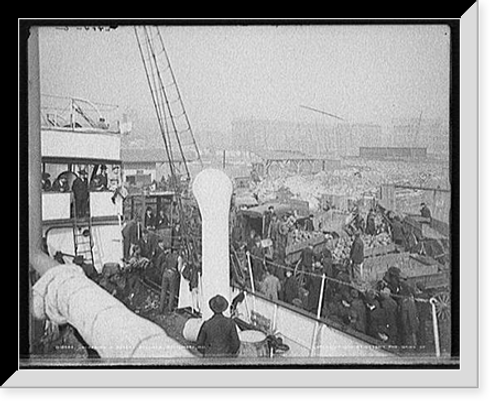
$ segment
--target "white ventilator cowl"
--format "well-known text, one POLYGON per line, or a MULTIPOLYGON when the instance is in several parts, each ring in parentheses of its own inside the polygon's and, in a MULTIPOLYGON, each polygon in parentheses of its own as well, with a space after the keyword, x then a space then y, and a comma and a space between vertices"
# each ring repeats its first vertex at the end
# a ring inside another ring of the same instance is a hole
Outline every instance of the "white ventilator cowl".
POLYGON ((229 243, 229 217, 230 205, 233 188, 230 178, 221 170, 208 168, 204 170, 197 175, 193 183, 193 192, 200 210, 202 219, 202 264, 201 287, 203 292, 201 306, 202 319, 205 320, 211 317, 213 313, 208 304, 209 300, 217 294, 224 296, 230 303, 230 266, 229 243))

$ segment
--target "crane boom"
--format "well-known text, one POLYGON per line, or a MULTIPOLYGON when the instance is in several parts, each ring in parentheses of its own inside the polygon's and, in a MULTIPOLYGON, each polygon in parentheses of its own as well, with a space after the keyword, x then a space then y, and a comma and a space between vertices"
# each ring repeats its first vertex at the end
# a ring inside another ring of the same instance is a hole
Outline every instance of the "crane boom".
POLYGON ((309 110, 325 115, 335 118, 340 120, 345 121, 343 118, 333 114, 314 108, 303 105, 300 105, 300 107, 305 109, 309 110))

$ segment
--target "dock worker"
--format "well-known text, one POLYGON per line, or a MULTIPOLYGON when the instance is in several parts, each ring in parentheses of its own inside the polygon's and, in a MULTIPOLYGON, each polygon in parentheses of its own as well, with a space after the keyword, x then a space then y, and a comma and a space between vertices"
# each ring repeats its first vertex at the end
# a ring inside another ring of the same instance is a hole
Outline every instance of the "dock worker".
POLYGON ((261 286, 261 291, 265 297, 272 301, 278 301, 278 295, 281 290, 281 284, 278 278, 272 274, 266 269, 264 276, 261 286))
POLYGON ((431 218, 431 212, 429 208, 427 207, 426 203, 423 202, 419 205, 421 206, 420 211, 420 213, 422 217, 431 218))
POLYGON ((299 285, 296 277, 291 270, 286 270, 286 278, 283 284, 283 301, 287 303, 292 304, 294 299, 299 298, 299 285))
POLYGON ((139 240, 138 236, 139 230, 138 232, 137 215, 133 214, 130 218, 125 224, 122 230, 123 244, 123 249, 124 259, 128 260, 130 253, 131 245, 137 245, 139 240))
POLYGON ((152 234, 146 230, 144 230, 141 238, 139 241, 140 252, 141 256, 142 256, 150 260, 152 260, 154 253, 156 249, 157 242, 154 238, 152 234))
POLYGON ((144 220, 144 225, 147 229, 152 230, 156 229, 157 220, 156 217, 153 212, 152 207, 148 206, 145 213, 144 220))
POLYGON ((391 225, 392 239, 395 244, 401 246, 406 247, 406 243, 405 238, 403 225, 400 220, 399 216, 394 216, 391 221, 391 225))
POLYGON ((173 251, 167 254, 165 262, 163 266, 160 300, 160 304, 159 308, 161 314, 164 310, 166 304, 167 307, 167 311, 171 312, 175 309, 179 291, 180 283, 180 270, 182 263, 182 259, 177 251, 173 251))
POLYGON ((386 329, 386 333, 389 339, 389 344, 395 345, 399 343, 398 320, 398 303, 391 297, 391 293, 390 288, 386 287, 380 291, 380 307, 385 310, 386 329))
POLYGON ((364 281, 363 273, 364 251, 364 245, 363 241, 361 237, 361 232, 358 228, 355 233, 355 237, 350 250, 350 258, 352 266, 352 274, 354 282, 359 283, 364 281))
POLYGON ((274 205, 269 205, 267 211, 264 212, 264 228, 262 234, 262 235, 264 239, 270 237, 268 236, 269 232, 269 228, 274 216, 276 215, 274 205))
POLYGON ((375 213, 373 209, 370 209, 367 216, 366 221, 366 228, 365 230, 366 234, 373 236, 376 235, 376 228, 375 213))
POLYGON ((351 309, 355 314, 352 316, 355 317, 354 323, 352 323, 352 327, 356 330, 362 333, 366 333, 366 322, 367 318, 365 302, 363 300, 358 290, 353 287, 350 291, 351 299, 352 297, 351 304, 351 309))
POLYGON ((310 244, 302 250, 299 262, 300 270, 308 272, 312 272, 313 263, 314 257, 314 253, 313 246, 310 244))
POLYGON ((255 282, 261 282, 263 278, 265 267, 265 249, 262 245, 261 238, 257 235, 255 238, 255 244, 250 251, 252 258, 252 269, 255 282))
POLYGON ((182 243, 182 239, 181 224, 177 223, 172 231, 171 236, 171 245, 172 249, 176 250, 180 249, 182 243))
POLYGON ((398 302, 400 318, 400 333, 401 341, 406 348, 417 348, 417 335, 419 328, 419 324, 418 313, 414 297, 416 292, 407 282, 403 281, 401 284, 400 290, 398 294, 400 297, 398 302))
POLYGON ((164 208, 160 209, 159 214, 157 220, 157 228, 160 229, 168 228, 169 224, 169 222, 168 218, 164 209, 162 209, 164 208))
POLYGON ((236 325, 233 319, 224 316, 223 312, 228 308, 229 304, 225 297, 218 294, 211 298, 209 302, 209 307, 214 313, 212 317, 204 322, 201 327, 197 339, 197 349, 206 357, 233 357, 237 355, 241 343, 238 334, 236 325))

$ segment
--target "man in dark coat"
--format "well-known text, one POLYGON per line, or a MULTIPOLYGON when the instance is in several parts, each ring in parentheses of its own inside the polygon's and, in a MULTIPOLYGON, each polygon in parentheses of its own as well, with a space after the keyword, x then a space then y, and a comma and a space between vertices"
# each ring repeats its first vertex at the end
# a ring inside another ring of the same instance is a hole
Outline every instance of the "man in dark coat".
POLYGON ((75 210, 76 216, 79 217, 85 216, 87 209, 88 209, 87 204, 89 199, 89 195, 87 183, 84 179, 86 179, 86 173, 83 169, 79 173, 79 177, 74 180, 72 186, 72 191, 74 196, 75 210))
POLYGON ((287 303, 292 304, 293 300, 299 298, 299 286, 296 277, 291 270, 287 270, 285 279, 283 285, 283 301, 287 303))
POLYGON ((314 255, 313 247, 312 245, 308 245, 307 247, 302 250, 300 258, 300 268, 302 271, 311 272, 312 270, 314 255))
POLYGON ((154 252, 153 263, 154 266, 157 272, 162 273, 165 267, 167 256, 164 242, 162 238, 158 238, 157 246, 154 252))
POLYGON ((66 175, 62 175, 56 179, 52 185, 52 191, 61 192, 66 192, 70 191, 70 189, 68 179, 66 175))
POLYGON ((172 231, 171 236, 171 245, 172 249, 177 250, 179 250, 181 246, 182 242, 182 238, 181 225, 177 223, 172 231))
POLYGON ((351 291, 352 302, 351 303, 351 310, 355 313, 355 317, 356 319, 353 324, 353 328, 359 332, 366 333, 366 307, 364 302, 362 299, 360 294, 358 290, 353 288, 351 291))
POLYGON ((161 287, 160 302, 159 309, 161 314, 164 310, 166 304, 167 306, 167 311, 172 312, 176 307, 180 284, 179 261, 180 255, 174 251, 166 255, 165 261, 163 264, 162 280, 161 287))
POLYGON ((152 208, 148 206, 145 213, 144 218, 144 225, 147 229, 152 230, 156 229, 157 220, 156 217, 153 212, 152 208))
POLYGON ((431 212, 430 210, 425 203, 422 202, 421 204, 420 213, 422 217, 431 218, 431 212))
POLYGON ((400 318, 400 335, 403 343, 406 348, 416 348, 417 344, 417 334, 419 327, 418 313, 414 298, 415 294, 415 290, 406 282, 402 280, 399 295, 400 297, 398 302, 400 318))
POLYGON ((304 221, 304 230, 306 231, 310 231, 310 232, 314 231, 314 224, 313 219, 314 217, 311 213, 304 221))
POLYGON ((403 226, 401 222, 397 216, 394 216, 393 220, 391 221, 391 225, 392 239, 395 244, 401 246, 405 246, 405 241, 404 230, 403 226))
POLYGON ((380 304, 381 308, 385 310, 386 325, 387 329, 386 334, 388 335, 390 344, 395 345, 399 343, 399 335, 397 323, 398 309, 398 305, 396 301, 390 296, 391 292, 389 288, 386 287, 380 291, 380 304))
POLYGON ((267 210, 267 211, 264 212, 264 228, 262 234, 263 238, 268 238, 269 228, 272 220, 275 215, 276 215, 274 206, 270 205, 267 210))
POLYGON ((356 230, 355 237, 350 250, 350 258, 352 265, 353 274, 353 278, 354 282, 361 282, 364 280, 363 273, 364 251, 364 245, 363 241, 361 237, 361 230, 356 230))
MULTIPOLYGON (((260 282, 263 278, 265 267, 265 250, 261 244, 260 238, 257 235, 256 240, 254 247, 250 251, 251 255, 255 258, 252 258, 252 264, 253 274, 255 282, 260 282)), ((257 284, 256 285, 257 288, 257 284)))
POLYGON ((141 256, 142 256, 150 260, 152 260, 156 247, 156 243, 154 240, 153 235, 148 232, 149 231, 144 231, 142 236, 139 242, 140 252, 141 256))
POLYGON ((382 341, 387 342, 389 338, 387 334, 387 325, 386 314, 385 310, 381 307, 379 302, 376 298, 376 293, 373 289, 369 289, 365 295, 366 302, 367 322, 367 331, 369 335, 377 339, 382 341))
POLYGON ((130 253, 131 245, 136 245, 138 242, 138 227, 136 219, 136 215, 132 215, 132 217, 126 223, 122 230, 123 244, 123 250, 124 260, 128 260, 130 253))
POLYGON ((374 236, 376 233, 375 212, 371 209, 368 214, 367 216, 366 223, 366 231, 365 229, 366 234, 374 236))
POLYGON ((235 322, 222 314, 228 308, 229 302, 221 295, 216 295, 209 300, 209 305, 214 314, 211 318, 204 322, 201 327, 197 339, 197 349, 206 357, 233 357, 237 355, 240 345, 240 341, 235 322))

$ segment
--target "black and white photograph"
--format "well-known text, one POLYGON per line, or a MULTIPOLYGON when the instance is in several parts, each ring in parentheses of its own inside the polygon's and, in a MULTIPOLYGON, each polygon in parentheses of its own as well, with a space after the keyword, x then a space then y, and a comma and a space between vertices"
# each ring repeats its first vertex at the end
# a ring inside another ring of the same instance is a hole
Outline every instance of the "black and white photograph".
POLYGON ((461 362, 460 335, 459 184, 460 180, 459 27, 457 20, 309 20, 203 21, 45 20, 29 25, 26 46, 26 133, 27 169, 26 272, 21 272, 20 369, 128 369, 201 370, 272 369, 459 369, 461 362))

